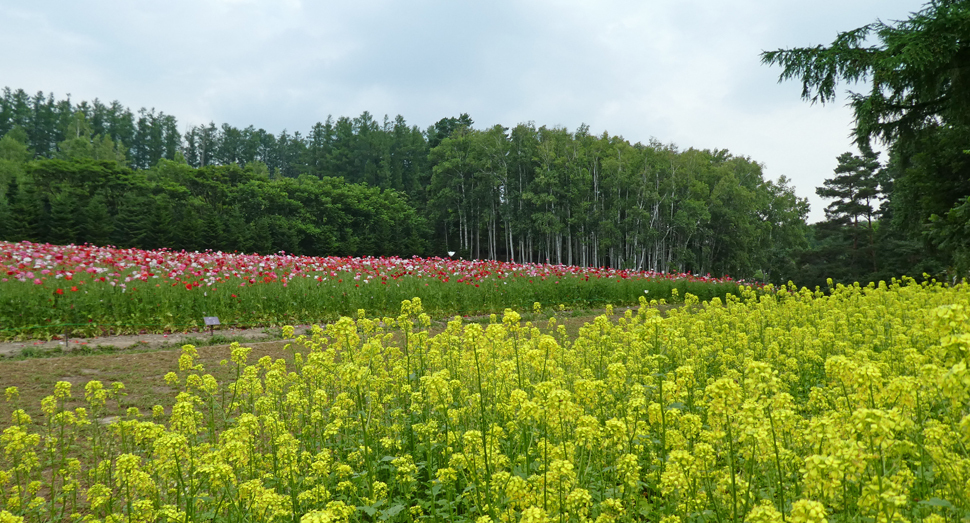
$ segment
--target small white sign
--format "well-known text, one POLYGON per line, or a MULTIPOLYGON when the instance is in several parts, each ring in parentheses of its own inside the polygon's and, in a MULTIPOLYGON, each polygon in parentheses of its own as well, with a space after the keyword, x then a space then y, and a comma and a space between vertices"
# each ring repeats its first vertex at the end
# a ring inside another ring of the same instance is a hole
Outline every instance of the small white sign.
POLYGON ((211 326, 220 325, 220 322, 218 317, 203 317, 206 326, 211 326))

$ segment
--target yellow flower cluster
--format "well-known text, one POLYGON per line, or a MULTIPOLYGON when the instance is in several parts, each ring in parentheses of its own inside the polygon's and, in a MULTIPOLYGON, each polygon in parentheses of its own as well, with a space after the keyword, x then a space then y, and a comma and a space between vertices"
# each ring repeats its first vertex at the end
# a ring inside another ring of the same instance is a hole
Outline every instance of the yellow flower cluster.
MULTIPOLYGON (((485 325, 454 320, 434 336, 419 299, 405 301, 397 318, 345 318, 292 341, 293 360, 265 358, 250 363, 250 349, 233 345, 230 360, 235 379, 221 385, 196 362, 196 350, 188 345, 165 382, 181 391, 170 409, 156 405, 149 422, 135 409, 109 419, 106 408, 125 388, 92 382, 85 387, 86 407, 68 410, 71 386, 63 381, 43 403, 41 432, 22 409, 0 435, 0 521, 300 521, 304 523, 361 521, 600 522, 617 521, 799 523, 845 522, 902 523, 970 522, 970 287, 894 282, 877 286, 836 286, 831 294, 788 287, 744 291, 741 296, 701 304, 688 294, 685 307, 662 314, 644 299, 639 310, 600 316, 571 340, 551 321, 548 335, 510 310, 485 325)), ((6 389, 7 401, 18 402, 16 389, 6 389)))

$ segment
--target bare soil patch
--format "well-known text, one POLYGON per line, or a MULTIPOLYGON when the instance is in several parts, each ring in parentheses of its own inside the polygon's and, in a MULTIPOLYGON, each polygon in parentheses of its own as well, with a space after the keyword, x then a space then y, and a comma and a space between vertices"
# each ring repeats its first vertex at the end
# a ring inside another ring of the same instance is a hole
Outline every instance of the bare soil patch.
MULTIPOLYGON (((60 338, 49 340, 40 339, 9 342, 0 342, 0 358, 15 357, 22 354, 33 355, 55 356, 60 353, 87 352, 97 349, 112 350, 138 349, 143 350, 177 348, 185 344, 201 345, 226 344, 231 341, 254 342, 277 340, 281 338, 280 328, 262 328, 242 329, 228 328, 211 332, 199 332, 160 334, 116 335, 85 338, 60 338)), ((310 326, 297 326, 296 335, 303 334, 310 326)))

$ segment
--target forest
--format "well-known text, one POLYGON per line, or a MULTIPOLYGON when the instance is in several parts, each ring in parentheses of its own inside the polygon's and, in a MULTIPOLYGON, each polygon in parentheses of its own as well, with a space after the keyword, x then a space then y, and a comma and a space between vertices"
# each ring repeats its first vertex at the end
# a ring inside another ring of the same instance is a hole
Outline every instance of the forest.
POLYGON ((808 286, 886 280, 899 276, 961 278, 970 270, 970 88, 960 72, 970 68, 970 9, 962 2, 942 1, 929 4, 910 19, 889 24, 879 21, 838 35, 831 45, 763 52, 762 63, 783 68, 779 80, 801 80, 805 101, 835 102, 841 83, 868 81, 869 93, 848 93, 854 113, 856 150, 839 155, 836 169, 815 192, 828 201, 823 222, 807 225, 808 206, 785 177, 768 181, 757 160, 720 149, 683 149, 655 140, 636 143, 584 125, 574 130, 523 123, 479 128, 468 114, 444 118, 424 130, 400 117, 377 119, 367 111, 356 117, 328 118, 305 133, 236 127, 227 123, 190 126, 181 134, 175 117, 152 109, 133 112, 120 102, 80 101, 4 88, 0 103, 0 240, 105 244, 130 247, 350 256, 445 256, 702 274, 808 286), (884 160, 873 145, 878 143, 888 152, 884 160))
POLYGON ((442 119, 424 131, 399 117, 378 121, 368 113, 318 122, 307 135, 213 124, 192 127, 180 135, 175 117, 152 110, 131 111, 119 103, 79 102, 7 88, 0 102, 0 214, 0 233, 4 239, 64 243, 110 244, 127 247, 290 253, 312 255, 445 255, 449 250, 462 257, 709 274, 790 278, 794 271, 792 253, 805 246, 807 203, 796 197, 787 180, 765 180, 758 162, 723 150, 683 150, 656 141, 633 144, 619 136, 592 133, 585 125, 574 131, 531 124, 477 129, 468 114, 442 119))

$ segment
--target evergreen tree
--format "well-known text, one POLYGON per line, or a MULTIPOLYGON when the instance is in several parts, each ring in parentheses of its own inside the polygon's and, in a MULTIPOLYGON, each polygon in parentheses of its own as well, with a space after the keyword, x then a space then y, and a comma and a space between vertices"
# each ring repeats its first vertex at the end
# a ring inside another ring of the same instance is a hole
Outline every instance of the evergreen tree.
POLYGON ((170 197, 166 194, 161 194, 154 198, 153 208, 150 231, 146 239, 146 247, 156 249, 173 247, 175 234, 174 225, 173 203, 170 197))
POLYGON ((132 247, 143 248, 151 234, 154 208, 151 199, 142 196, 134 191, 127 191, 119 200, 117 213, 115 217, 113 243, 118 246, 128 248, 132 247))
POLYGON ((328 115, 325 123, 316 123, 311 130, 307 140, 306 156, 303 163, 307 166, 307 172, 318 177, 332 175, 332 169, 329 164, 330 150, 333 142, 334 126, 332 117, 328 115))
POLYGON ((970 225, 970 156, 964 154, 970 135, 970 82, 966 73, 970 68, 970 3, 963 0, 933 0, 906 19, 889 24, 879 21, 839 34, 831 45, 779 50, 762 53, 763 63, 782 65, 781 79, 800 79, 803 99, 825 103, 834 101, 840 82, 867 81, 869 92, 851 94, 850 104, 854 110, 856 142, 861 145, 876 137, 889 146, 891 162, 897 165, 889 199, 893 214, 894 237, 905 236, 907 241, 924 241, 929 253, 951 268, 955 277, 970 271, 970 241, 966 240, 970 225))
POLYGON ((83 213, 84 225, 82 229, 82 238, 84 242, 99 246, 104 246, 109 244, 114 230, 113 220, 111 216, 104 196, 100 193, 95 195, 88 201, 83 213))
POLYGON ((17 179, 24 172, 24 165, 30 157, 29 151, 26 145, 26 141, 27 137, 22 128, 16 127, 0 138, 0 187, 6 187, 17 179))
POLYGON ((24 177, 16 179, 16 190, 10 209, 14 218, 8 228, 9 238, 13 241, 39 241, 42 236, 41 228, 43 216, 43 202, 40 198, 33 184, 24 177))
POLYGON ((240 211, 235 207, 230 213, 226 223, 226 238, 224 244, 226 251, 238 251, 246 253, 253 252, 253 236, 252 227, 248 224, 240 211))
POLYGON ((269 254, 273 252, 273 240, 270 225, 266 217, 261 217, 255 221, 253 229, 253 251, 260 254, 269 254))
POLYGON ((173 247, 177 249, 183 249, 187 251, 196 251, 203 250, 204 243, 202 239, 204 224, 200 218, 195 205, 190 203, 184 209, 178 222, 173 242, 173 247))
POLYGON ((873 272, 878 271, 878 266, 875 247, 875 224, 878 218, 878 203, 881 195, 879 177, 880 164, 878 160, 878 153, 874 153, 868 146, 862 145, 860 157, 849 152, 844 153, 838 157, 838 165, 835 170, 835 176, 824 181, 823 186, 816 189, 816 194, 823 198, 834 200, 825 209, 826 219, 836 225, 847 229, 851 239, 852 258, 858 261, 861 240, 873 272))
POLYGON ((429 148, 435 148, 446 138, 450 136, 457 130, 463 128, 470 129, 474 123, 471 117, 467 113, 463 113, 458 117, 450 117, 441 119, 428 129, 427 133, 427 139, 429 148))
POLYGON ((48 222, 48 232, 45 238, 47 242, 59 245, 64 245, 77 243, 80 230, 79 224, 80 212, 81 207, 78 200, 78 194, 64 187, 58 189, 48 197, 50 208, 48 222))
POLYGON ((0 184, 0 240, 10 240, 12 235, 13 223, 13 217, 7 195, 7 189, 5 184, 0 184))
POLYGON ((226 250, 228 245, 225 228, 225 220, 219 212, 212 210, 204 215, 201 239, 201 246, 200 250, 226 250))

